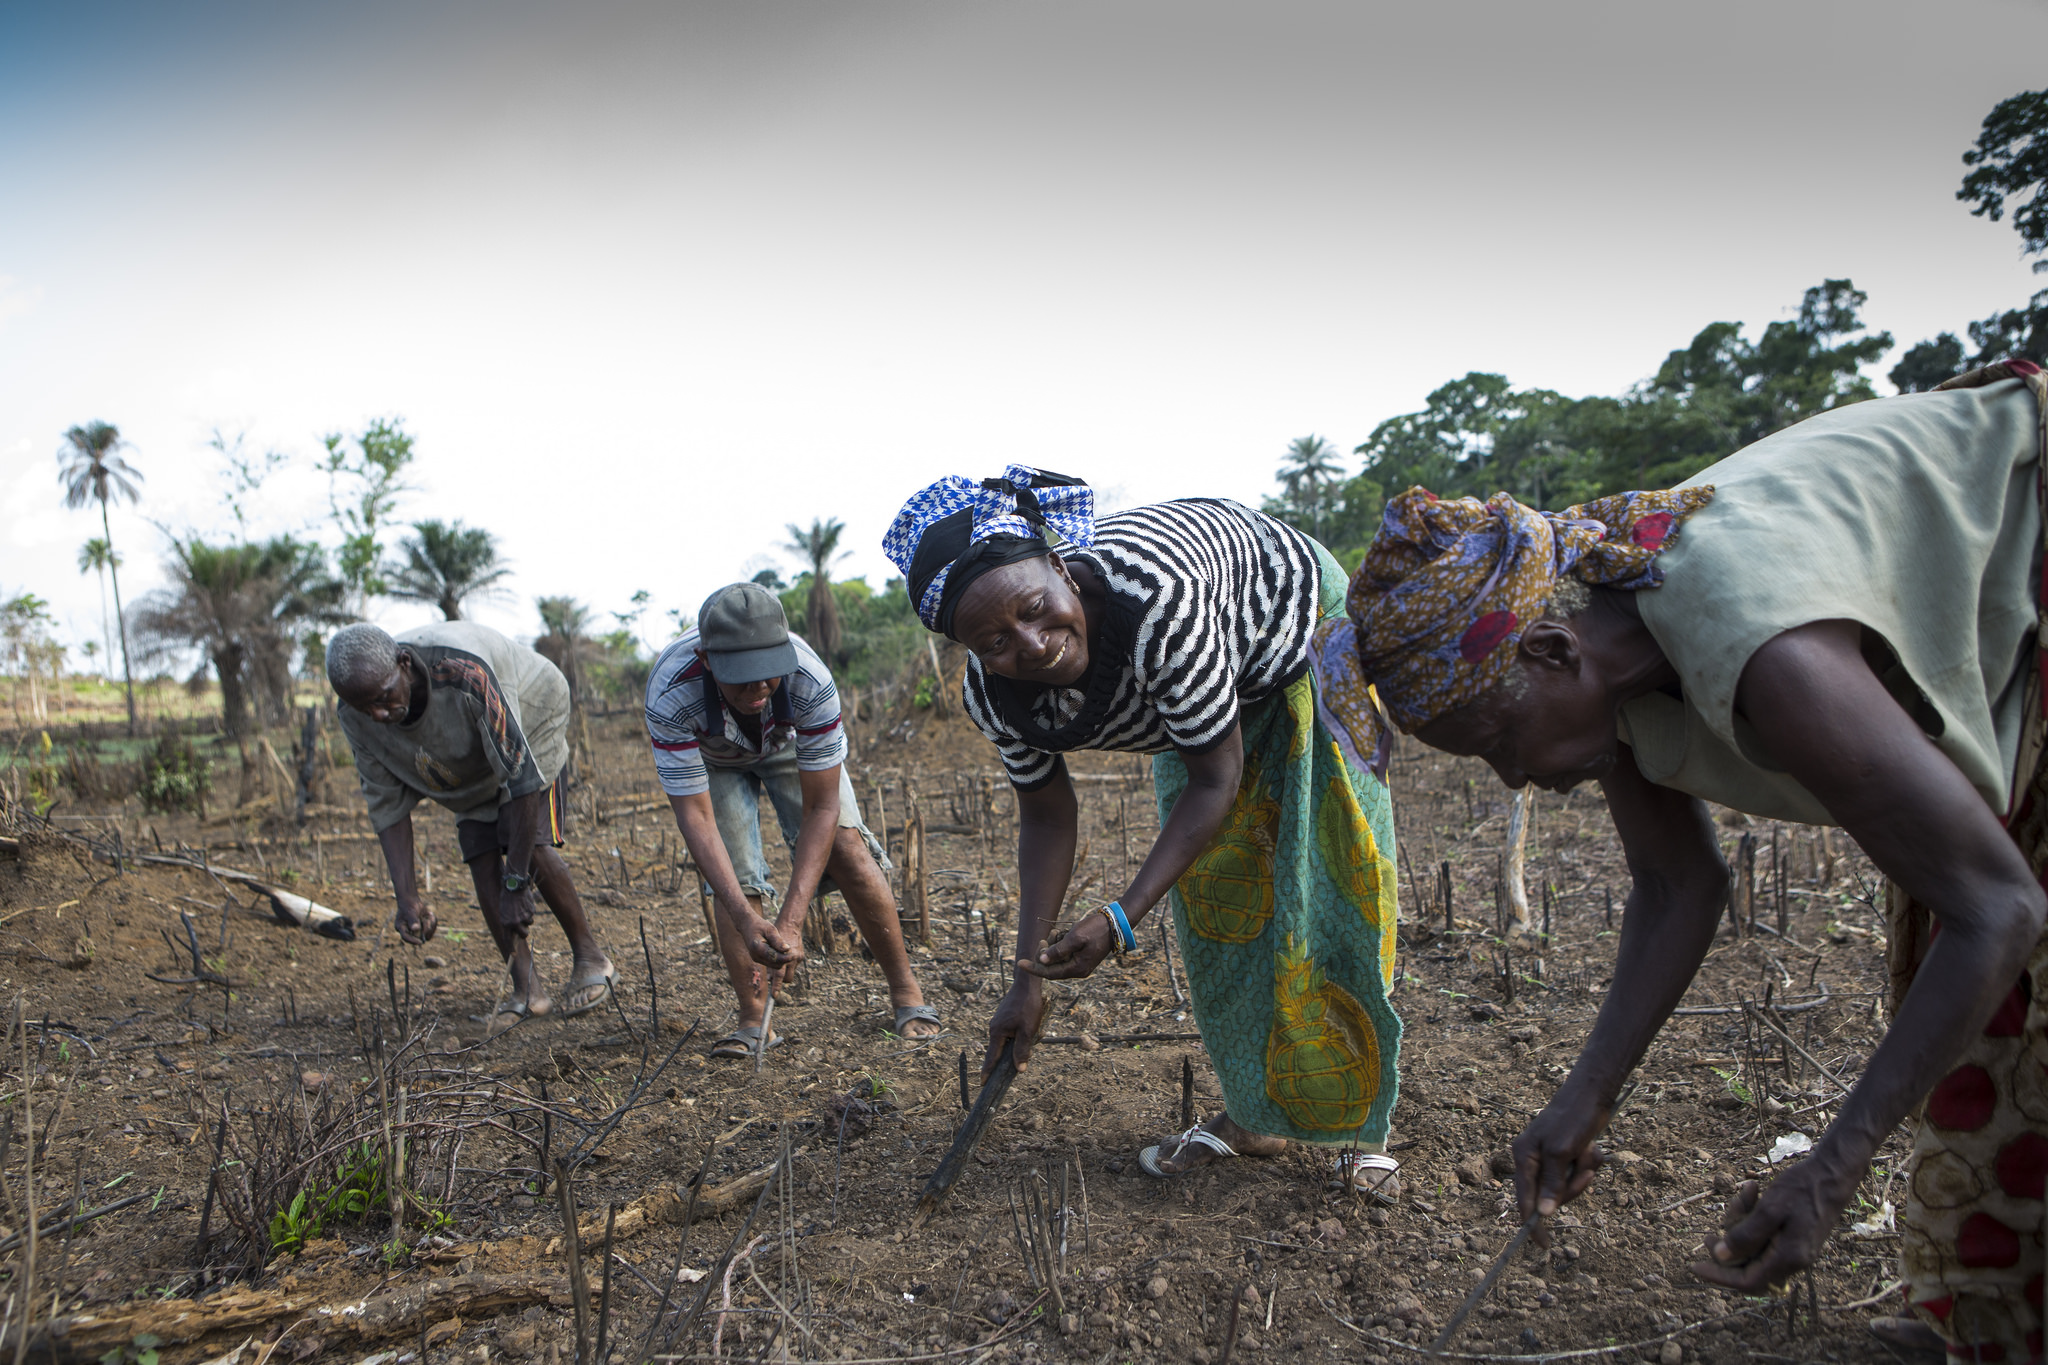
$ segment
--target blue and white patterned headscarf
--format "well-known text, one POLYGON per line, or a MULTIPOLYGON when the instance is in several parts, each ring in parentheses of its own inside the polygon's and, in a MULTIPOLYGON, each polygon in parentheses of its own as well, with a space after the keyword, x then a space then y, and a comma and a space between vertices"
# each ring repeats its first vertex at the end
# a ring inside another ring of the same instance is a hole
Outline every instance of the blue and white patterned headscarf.
POLYGON ((992 569, 1051 552, 1042 534, 1050 529, 1071 545, 1087 548, 1094 540, 1094 492, 1081 480, 1024 466, 1009 465, 1001 477, 976 482, 952 475, 924 488, 908 500, 884 536, 883 549, 902 572, 919 617, 928 629, 952 636, 952 611, 970 582, 992 569))

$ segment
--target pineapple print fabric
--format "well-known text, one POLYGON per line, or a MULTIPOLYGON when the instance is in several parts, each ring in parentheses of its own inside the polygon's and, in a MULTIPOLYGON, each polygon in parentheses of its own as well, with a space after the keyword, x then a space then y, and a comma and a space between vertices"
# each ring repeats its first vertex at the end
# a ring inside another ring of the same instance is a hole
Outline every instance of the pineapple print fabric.
MULTIPOLYGON (((1240 722, 1246 761, 1237 799, 1221 832, 1178 883, 1170 897, 1198 1023, 1232 1118, 1247 1129, 1306 1143, 1383 1150, 1396 1096, 1400 1024, 1386 997, 1391 981, 1396 913, 1392 808, 1386 784, 1346 759, 1317 713, 1313 678, 1306 675, 1279 693, 1244 708, 1240 722)), ((1186 769, 1176 754, 1161 754, 1152 762, 1162 822, 1187 785, 1186 769)), ((1342 570, 1325 559, 1324 613, 1341 611, 1342 570)))

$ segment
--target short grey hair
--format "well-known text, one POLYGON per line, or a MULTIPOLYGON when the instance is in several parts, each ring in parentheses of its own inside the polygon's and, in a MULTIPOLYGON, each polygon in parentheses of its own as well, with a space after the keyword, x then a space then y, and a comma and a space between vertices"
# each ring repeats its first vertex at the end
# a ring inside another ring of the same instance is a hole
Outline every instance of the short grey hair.
POLYGON ((397 643, 387 632, 370 623, 353 623, 338 630, 326 645, 326 669, 330 683, 337 692, 360 692, 373 689, 385 679, 397 665, 397 643))
POLYGON ((1542 620, 1567 621, 1588 609, 1593 601, 1590 586, 1575 577, 1562 577, 1556 583, 1541 613, 1542 620))

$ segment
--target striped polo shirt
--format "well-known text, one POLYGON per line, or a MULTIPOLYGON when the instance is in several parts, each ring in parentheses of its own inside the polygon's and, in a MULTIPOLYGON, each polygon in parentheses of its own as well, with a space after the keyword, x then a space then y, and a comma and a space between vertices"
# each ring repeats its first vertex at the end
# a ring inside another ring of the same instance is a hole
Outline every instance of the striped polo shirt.
POLYGON ((699 632, 694 628, 661 652, 647 683, 645 718, 659 781, 668 796, 689 796, 709 790, 708 767, 746 768, 794 745, 799 770, 820 771, 843 765, 848 751, 836 687, 829 669, 803 638, 790 636, 799 663, 796 671, 785 677, 760 716, 760 744, 746 736, 709 677, 698 651, 699 632))

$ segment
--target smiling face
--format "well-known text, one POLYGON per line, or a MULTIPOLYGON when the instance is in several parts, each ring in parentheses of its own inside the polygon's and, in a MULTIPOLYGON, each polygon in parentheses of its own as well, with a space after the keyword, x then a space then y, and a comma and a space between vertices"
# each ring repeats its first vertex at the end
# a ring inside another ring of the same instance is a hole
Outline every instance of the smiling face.
POLYGON ((1431 748, 1484 759, 1511 789, 1529 784, 1559 792, 1605 776, 1618 758, 1617 703, 1568 623, 1544 620, 1532 624, 1518 645, 1515 681, 1418 728, 1414 734, 1431 748))
MULTIPOLYGON (((745 683, 731 684, 718 680, 714 673, 713 678, 727 707, 738 714, 756 716, 763 712, 782 681, 780 677, 745 683)), ((698 658, 704 659, 703 652, 699 649, 698 658)), ((705 663, 708 672, 710 666, 708 658, 705 663)))
POLYGON ((954 632, 990 672, 1009 678, 1064 687, 1076 685, 1089 669, 1088 625, 1080 592, 1058 555, 1048 555, 1003 566, 978 578, 964 592, 954 614, 954 632))
POLYGON ((336 689, 341 700, 355 710, 382 724, 392 724, 403 720, 410 710, 415 682, 415 666, 413 657, 407 649, 399 648, 393 668, 382 678, 371 686, 363 688, 336 689))

